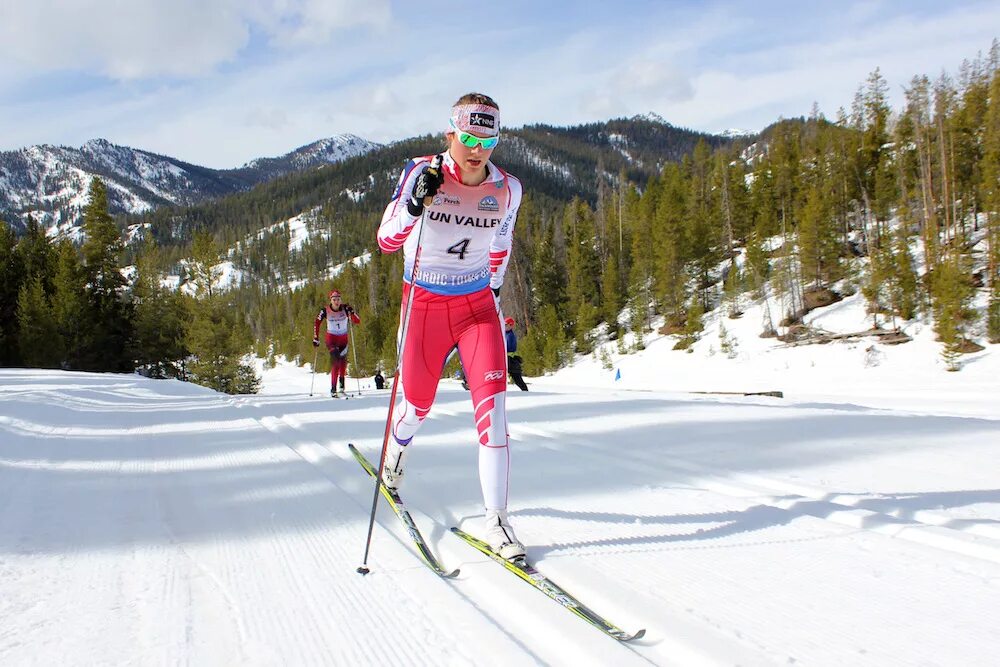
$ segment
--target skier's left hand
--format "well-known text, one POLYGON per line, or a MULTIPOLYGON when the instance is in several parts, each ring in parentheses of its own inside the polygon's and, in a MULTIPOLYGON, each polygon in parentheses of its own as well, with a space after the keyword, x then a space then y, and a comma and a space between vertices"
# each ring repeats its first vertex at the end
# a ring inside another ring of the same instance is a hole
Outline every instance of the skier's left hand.
POLYGON ((496 312, 502 323, 503 319, 502 310, 500 304, 500 288, 491 288, 491 292, 492 291, 496 312))

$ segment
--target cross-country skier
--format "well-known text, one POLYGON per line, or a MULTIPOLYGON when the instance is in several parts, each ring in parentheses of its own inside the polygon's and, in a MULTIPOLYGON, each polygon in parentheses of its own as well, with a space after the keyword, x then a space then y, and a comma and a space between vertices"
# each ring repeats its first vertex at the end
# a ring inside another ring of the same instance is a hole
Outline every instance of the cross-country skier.
POLYGON ((398 488, 413 437, 432 407, 444 361, 455 344, 459 348, 472 396, 479 445, 479 473, 485 508, 485 537, 491 548, 506 559, 523 556, 526 551, 509 524, 507 513, 510 464, 505 407, 506 363, 499 294, 510 255, 513 231, 522 191, 521 182, 489 161, 500 135, 499 106, 487 95, 472 93, 462 96, 451 109, 442 170, 428 170, 436 155, 413 158, 405 168, 378 230, 378 243, 383 252, 404 251, 403 317, 410 298, 413 303, 405 333, 400 370, 403 397, 396 407, 384 463, 383 481, 390 487, 398 488))
POLYGON ((320 345, 319 330, 322 322, 326 322, 325 344, 330 354, 331 374, 331 388, 330 393, 333 398, 338 398, 337 387, 339 377, 339 392, 346 397, 345 382, 349 336, 349 323, 360 324, 361 320, 350 305, 342 303, 342 294, 334 288, 329 294, 329 305, 321 308, 314 321, 314 333, 313 344, 315 348, 320 345))
POLYGON ((517 337, 514 330, 515 320, 511 317, 505 318, 505 339, 507 355, 507 366, 510 377, 517 386, 523 391, 528 391, 528 388, 522 377, 522 358, 515 353, 517 349, 517 337))

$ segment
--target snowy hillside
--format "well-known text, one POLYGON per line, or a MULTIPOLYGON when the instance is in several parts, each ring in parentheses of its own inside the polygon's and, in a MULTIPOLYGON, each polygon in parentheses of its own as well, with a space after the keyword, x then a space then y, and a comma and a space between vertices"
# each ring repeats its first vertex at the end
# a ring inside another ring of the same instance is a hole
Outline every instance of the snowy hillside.
POLYGON ((111 213, 141 213, 163 204, 189 205, 210 198, 238 192, 282 175, 345 159, 368 152, 379 146, 353 135, 337 135, 313 143, 276 158, 260 158, 239 169, 216 170, 189 164, 173 158, 115 144, 103 139, 91 140, 79 148, 43 145, 0 153, 0 215, 19 226, 30 213, 53 234, 75 235, 87 200, 86 193, 92 179, 97 176, 105 180, 109 191, 109 206, 111 213))
POLYGON ((622 380, 587 360, 509 396, 513 521, 539 569, 625 630, 647 629, 646 638, 625 646, 608 638, 450 535, 453 524, 475 532, 480 508, 474 425, 468 394, 446 381, 414 447, 403 495, 432 548, 460 577, 442 581, 422 564, 396 518, 381 504, 366 578, 354 572, 362 558, 373 487, 346 450, 349 441, 374 457, 381 441, 389 392, 370 390, 369 380, 347 379, 364 394, 346 402, 308 396, 310 373, 286 363, 265 372, 262 395, 230 397, 176 381, 40 370, 0 370, 0 613, 7 621, 0 635, 0 664, 188 663, 199 664, 582 664, 993 665, 1000 646, 1000 419, 996 356, 980 356, 958 373, 910 371, 907 347, 926 344, 918 340, 886 352, 878 366, 863 368, 860 348, 836 344, 759 351, 735 360, 708 354, 708 336, 690 354, 670 351, 662 339, 617 363, 622 380), (785 398, 692 394, 688 390, 785 390, 785 398))
MULTIPOLYGON (((791 345, 774 338, 761 338, 765 305, 760 302, 749 305, 740 319, 729 319, 719 308, 705 316, 705 330, 689 352, 672 349, 679 338, 654 333, 645 337, 646 350, 623 355, 615 342, 603 342, 592 356, 578 357, 574 363, 550 376, 536 379, 537 383, 611 389, 749 393, 781 391, 786 398, 800 398, 820 394, 838 401, 942 413, 1000 417, 1000 348, 988 344, 983 351, 960 356, 960 372, 948 372, 931 324, 919 321, 901 324, 902 331, 914 340, 900 344, 887 344, 872 336, 858 336, 823 344, 791 345)), ((860 292, 830 306, 816 309, 804 317, 804 324, 814 329, 840 335, 870 331, 872 321, 860 292)), ((625 344, 630 347, 635 340, 629 333, 625 344)), ((653 320, 655 330, 663 321, 653 320)))
MULTIPOLYGON (((269 226, 249 236, 224 253, 226 259, 213 267, 213 274, 217 278, 212 287, 223 291, 237 288, 252 278, 238 264, 246 259, 248 253, 256 244, 265 243, 273 236, 279 235, 286 238, 289 254, 300 252, 310 243, 321 244, 329 241, 330 232, 318 222, 318 214, 321 208, 317 207, 282 222, 269 226)), ((313 280, 326 280, 338 276, 348 263, 360 268, 370 261, 371 253, 366 252, 347 261, 330 266, 319 276, 314 276, 313 280)), ((188 294, 195 295, 195 286, 177 273, 163 276, 160 284, 170 289, 180 289, 188 294)), ((280 289, 291 291, 306 285, 310 281, 294 275, 283 275, 279 270, 271 274, 276 278, 280 289)), ((190 265, 189 260, 181 260, 178 267, 185 272, 190 265)), ((129 267, 125 270, 130 279, 134 274, 134 267, 129 267)))

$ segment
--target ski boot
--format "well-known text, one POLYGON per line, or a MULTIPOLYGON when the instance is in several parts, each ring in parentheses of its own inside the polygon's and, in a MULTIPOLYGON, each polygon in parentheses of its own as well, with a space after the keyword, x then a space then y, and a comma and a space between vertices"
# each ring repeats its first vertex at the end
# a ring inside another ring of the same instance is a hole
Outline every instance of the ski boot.
POLYGON ((485 540, 494 552, 507 560, 513 560, 525 557, 525 549, 523 544, 517 539, 509 522, 506 510, 493 510, 487 509, 485 517, 485 540))
POLYGON ((385 455, 385 460, 383 465, 382 478, 383 482, 386 487, 394 490, 400 487, 404 471, 405 460, 408 453, 411 438, 401 443, 393 434, 390 438, 385 455))

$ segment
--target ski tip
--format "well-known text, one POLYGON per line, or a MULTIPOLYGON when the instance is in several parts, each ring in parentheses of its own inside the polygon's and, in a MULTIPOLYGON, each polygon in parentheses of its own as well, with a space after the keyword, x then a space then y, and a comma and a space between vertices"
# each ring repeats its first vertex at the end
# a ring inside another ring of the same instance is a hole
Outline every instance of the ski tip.
POLYGON ((458 576, 460 572, 460 569, 456 569, 451 572, 444 575, 444 578, 454 578, 458 576))
POLYGON ((634 634, 621 640, 626 642, 635 640, 643 638, 645 635, 646 631, 645 629, 641 629, 634 634))
POLYGON ((368 568, 364 566, 359 566, 356 571, 363 576, 369 574, 370 572, 369 568, 368 568))

